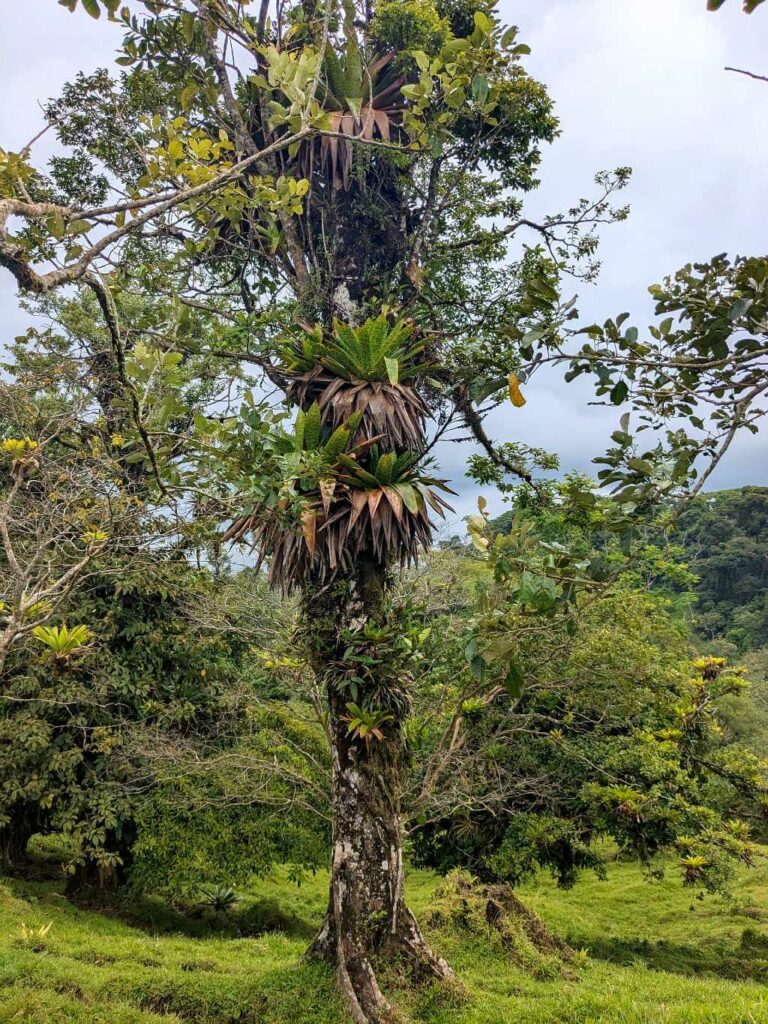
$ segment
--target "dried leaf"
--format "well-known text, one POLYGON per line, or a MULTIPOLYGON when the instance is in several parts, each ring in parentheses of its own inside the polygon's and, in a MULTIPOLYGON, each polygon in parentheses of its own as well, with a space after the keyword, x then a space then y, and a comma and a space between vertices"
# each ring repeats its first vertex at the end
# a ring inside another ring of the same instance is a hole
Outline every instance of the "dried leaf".
POLYGON ((303 536, 311 555, 314 556, 316 549, 317 516, 313 510, 307 510, 302 514, 301 519, 303 536))
POLYGON ((515 372, 510 372, 508 376, 509 390, 510 399, 513 405, 517 408, 523 407, 527 402, 521 391, 519 379, 515 372))
POLYGON ((403 513, 403 499, 396 488, 391 486, 387 486, 383 489, 387 499, 398 522, 402 521, 403 513))
POLYGON ((425 277, 423 269, 418 264, 411 260, 406 268, 406 275, 417 290, 422 290, 425 282, 425 277))

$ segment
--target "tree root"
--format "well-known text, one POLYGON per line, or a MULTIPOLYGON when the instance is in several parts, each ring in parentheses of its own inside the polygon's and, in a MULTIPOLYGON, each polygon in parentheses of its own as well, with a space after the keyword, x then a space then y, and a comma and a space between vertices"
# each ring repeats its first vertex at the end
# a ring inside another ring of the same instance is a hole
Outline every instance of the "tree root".
POLYGON ((435 893, 429 923, 433 928, 472 933, 489 941, 489 950, 495 947, 535 977, 544 979, 556 977, 576 978, 570 966, 576 960, 576 953, 564 942, 550 931, 542 920, 519 900, 507 885, 482 885, 465 872, 455 871, 448 875, 435 893))
POLYGON ((338 987, 344 998, 355 1024, 396 1024, 401 1019, 382 992, 373 963, 377 962, 385 968, 394 967, 408 973, 413 982, 421 983, 433 980, 446 981, 455 979, 454 972, 443 958, 434 953, 426 941, 415 917, 408 907, 402 907, 400 914, 400 923, 395 932, 388 934, 371 952, 357 949, 354 942, 339 940, 334 916, 330 911, 307 952, 307 957, 335 965, 338 987))
POLYGON ((508 886, 485 886, 484 895, 487 900, 486 909, 486 921, 495 928, 505 915, 513 914, 521 924, 525 933, 536 948, 542 951, 549 951, 557 953, 566 960, 573 960, 575 956, 574 950, 547 927, 540 917, 524 905, 514 894, 508 886))
POLYGON ((446 961, 434 952, 426 941, 415 917, 409 907, 404 907, 404 919, 392 946, 392 955, 397 956, 404 956, 407 965, 420 981, 435 980, 443 981, 455 978, 454 973, 446 961))

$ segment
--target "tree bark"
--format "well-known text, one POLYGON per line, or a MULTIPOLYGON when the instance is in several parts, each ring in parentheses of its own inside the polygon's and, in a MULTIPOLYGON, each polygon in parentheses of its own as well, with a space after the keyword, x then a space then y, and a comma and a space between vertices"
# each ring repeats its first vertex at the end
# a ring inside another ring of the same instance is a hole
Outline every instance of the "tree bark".
MULTIPOLYGON (((421 979, 454 977, 450 966, 430 949, 414 916, 405 901, 401 811, 401 799, 406 756, 402 719, 382 725, 383 739, 372 739, 367 743, 349 733, 346 696, 330 678, 328 682, 329 737, 332 753, 332 797, 333 843, 329 905, 324 922, 307 954, 335 965, 339 984, 356 1024, 384 1024, 394 1019, 392 1009, 381 991, 376 975, 377 962, 398 967, 421 979)), ((362 590, 362 603, 369 609, 377 604, 377 593, 362 590)), ((382 592, 381 580, 368 580, 382 592)))
POLYGON ((23 869, 29 862, 27 850, 28 842, 36 830, 37 818, 34 809, 22 804, 12 808, 9 814, 9 821, 0 830, 0 870, 6 874, 23 869))
POLYGON ((135 829, 132 822, 123 827, 123 833, 119 835, 110 830, 105 838, 104 847, 109 853, 116 854, 119 859, 116 863, 107 865, 90 856, 86 857, 81 863, 77 864, 73 873, 67 881, 66 894, 73 899, 99 902, 107 899, 126 883, 130 867, 133 861, 133 845, 135 841, 135 829))

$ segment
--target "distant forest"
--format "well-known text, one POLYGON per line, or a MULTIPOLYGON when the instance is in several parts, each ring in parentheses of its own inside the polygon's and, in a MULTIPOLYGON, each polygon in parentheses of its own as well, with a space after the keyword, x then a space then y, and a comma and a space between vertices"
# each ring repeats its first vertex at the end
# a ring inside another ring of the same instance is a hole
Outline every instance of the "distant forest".
MULTIPOLYGON (((768 487, 747 486, 739 489, 707 493, 696 498, 681 520, 678 529, 667 538, 665 545, 669 558, 687 567, 696 579, 682 585, 694 599, 691 612, 693 632, 700 641, 732 648, 728 653, 742 655, 768 646, 768 487)), ((503 533, 509 532, 516 512, 510 511, 493 520, 493 528, 503 533)), ((548 516, 539 525, 553 539, 559 536, 561 522, 548 516)), ((592 543, 599 547, 605 538, 592 536, 592 543)), ((660 585, 669 586, 669 578, 660 585)), ((679 584, 671 588, 680 592, 679 584)))
POLYGON ((742 652, 758 649, 768 644, 768 487, 745 487, 740 489, 702 495, 694 503, 683 519, 676 539, 684 549, 687 564, 699 579, 694 588, 697 598, 694 617, 695 630, 705 640, 722 638, 733 644, 742 652))

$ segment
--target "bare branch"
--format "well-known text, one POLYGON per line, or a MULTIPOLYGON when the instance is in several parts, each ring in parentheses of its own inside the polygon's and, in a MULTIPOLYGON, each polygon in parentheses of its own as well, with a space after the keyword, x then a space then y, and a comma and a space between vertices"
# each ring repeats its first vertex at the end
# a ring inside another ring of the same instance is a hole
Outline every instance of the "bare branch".
POLYGON ((753 79, 764 82, 768 82, 768 76, 757 74, 744 69, 734 68, 736 67, 726 66, 725 70, 746 76, 753 79))

